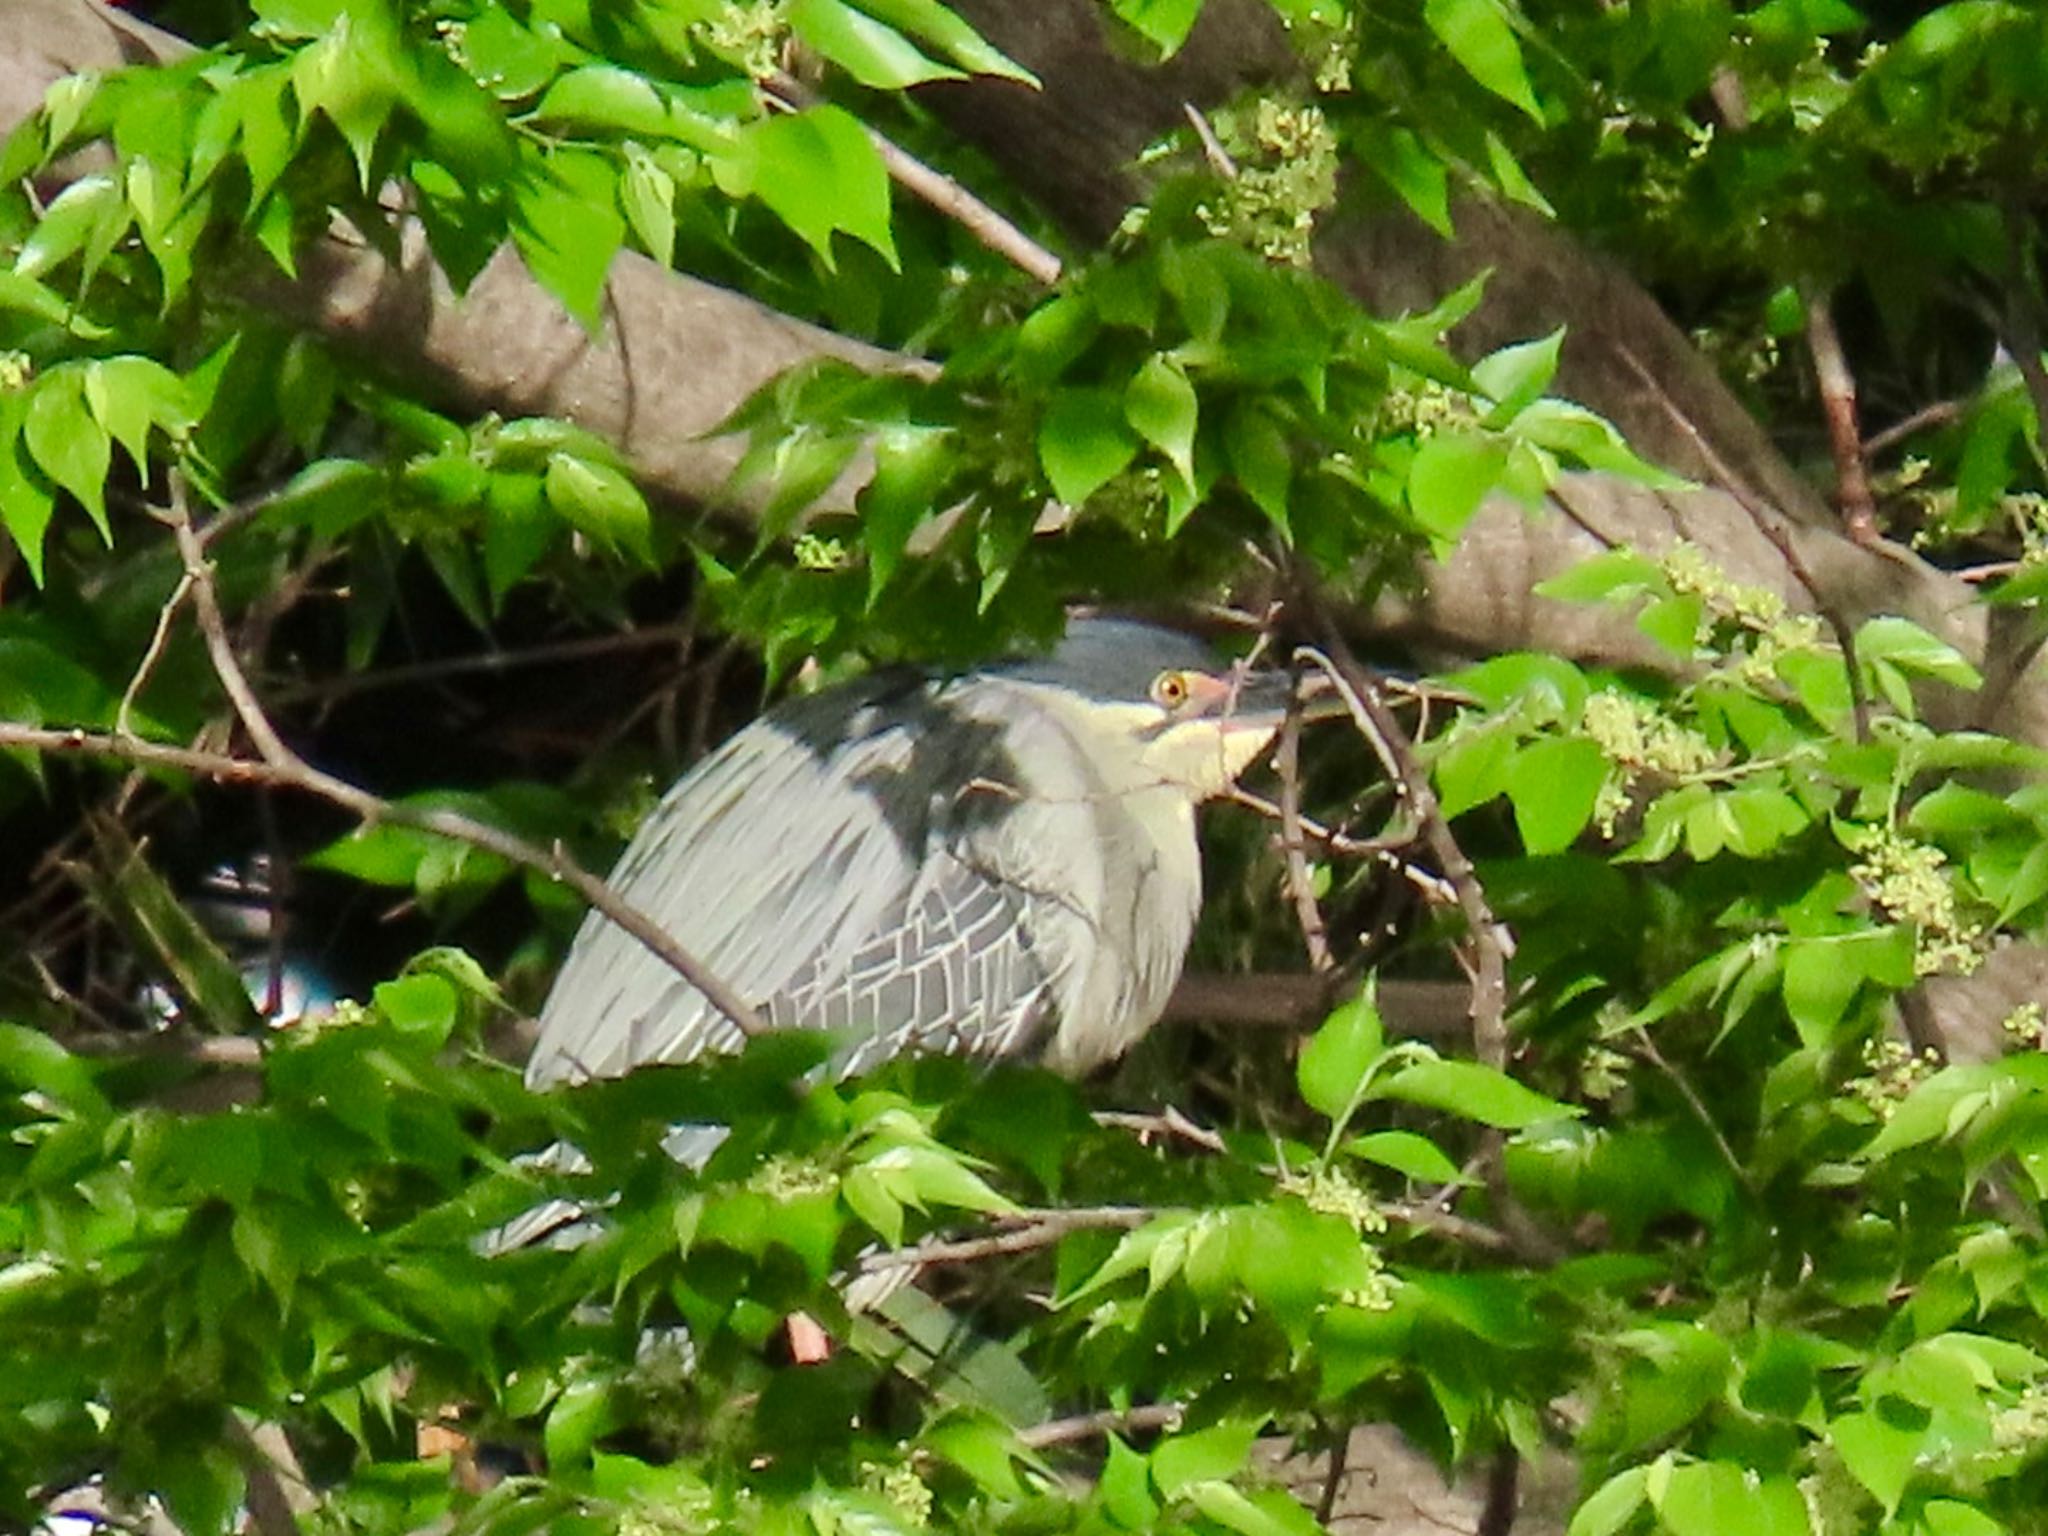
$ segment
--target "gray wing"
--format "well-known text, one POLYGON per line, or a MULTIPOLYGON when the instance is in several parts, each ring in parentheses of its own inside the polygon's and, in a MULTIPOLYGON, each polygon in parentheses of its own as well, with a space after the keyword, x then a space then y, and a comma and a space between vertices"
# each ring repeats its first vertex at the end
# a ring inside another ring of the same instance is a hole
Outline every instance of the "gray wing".
MULTIPOLYGON (((1052 1025, 1071 963, 1072 936, 1036 893, 1005 880, 1000 861, 975 856, 976 828, 962 823, 960 785, 1021 783, 1005 742, 1014 725, 979 708, 971 683, 935 692, 882 683, 834 691, 782 708, 747 727, 672 789, 629 846, 610 883, 777 1025, 829 1029, 845 1035, 845 1071, 911 1047, 1007 1052, 1026 1048, 1052 1025)), ((703 996, 621 929, 590 913, 547 1003, 527 1077, 536 1087, 739 1047, 741 1035, 703 996)))

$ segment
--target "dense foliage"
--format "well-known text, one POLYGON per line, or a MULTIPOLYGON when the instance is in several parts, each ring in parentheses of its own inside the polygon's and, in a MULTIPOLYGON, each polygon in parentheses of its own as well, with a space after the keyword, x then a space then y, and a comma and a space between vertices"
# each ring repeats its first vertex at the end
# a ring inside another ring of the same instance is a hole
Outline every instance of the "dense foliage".
MULTIPOLYGON (((1330 1515, 1254 1455, 1261 1437, 1332 1454, 1354 1425, 1389 1422, 1448 1467, 1570 1450, 1581 1486, 1573 1533, 2031 1532, 2048 1497, 2048 1019, 2031 1003, 2004 1020, 2011 1051, 1950 1064, 1925 999, 2048 919, 2048 811, 2039 745, 1957 722, 1985 672, 2024 669, 2045 569, 2040 270, 2048 18, 2006 0, 1957 0, 1907 20, 1837 1, 1277 1, 1300 71, 1160 140, 1138 205, 1100 251, 1078 247, 915 89, 1033 77, 937 0, 198 0, 167 12, 195 52, 55 87, 0 154, 0 1120, 0 1511, 24 1523, 100 1489, 189 1533, 454 1529, 1314 1533, 1330 1515), (1297 787, 1337 836, 1284 869, 1258 827, 1219 837, 1203 961, 1290 966, 1319 902, 1348 995, 1304 1043, 1176 1035, 1107 1086, 935 1059, 820 1083, 829 1041, 771 1037, 737 1058, 533 1096, 504 1057, 581 911, 546 849, 601 869, 663 778, 761 693, 712 636, 739 636, 779 688, 897 659, 958 660, 1048 638, 1073 600, 1241 610, 1319 644, 1427 578, 1491 496, 1536 503, 1567 472, 1671 488, 1598 413, 1553 395, 1563 336, 1539 332, 1467 364, 1447 347, 1483 280, 1412 316, 1371 315, 1312 261, 1329 221, 1396 202, 1449 236, 1460 196, 1501 198, 1596 241, 1652 285, 1846 513, 1974 561, 2006 651, 1974 658, 1897 613, 1850 620, 1729 574, 1697 546, 1613 550, 1547 582, 1549 597, 1633 616, 1638 662, 1520 653, 1454 661, 1386 758, 1347 726, 1318 728, 1297 787), (711 507, 649 501, 622 450, 570 421, 462 416, 449 390, 285 325, 266 301, 336 240, 397 256, 414 230, 458 291, 504 249, 593 331, 626 249, 930 366, 801 365, 738 405, 745 457, 711 507), (236 952, 200 877, 263 855, 275 938, 317 954, 352 1000, 273 1029, 284 952, 236 952), (1508 1051, 1478 1030, 1425 1044, 1383 1024, 1367 973, 1448 981, 1506 963, 1508 1051), (487 1235, 552 1193, 604 1210, 589 1242, 490 1255, 487 1235), (1908 429, 1846 468, 1826 382, 1841 323, 1869 417, 1908 429), (904 147, 975 190, 953 218, 891 186, 904 147), (701 1173, 659 1150, 682 1119, 733 1127, 701 1173), (824 1364, 785 1360, 785 1319, 805 1312, 840 1342, 824 1364), (586 667, 560 690, 517 681, 526 653, 586 667), (846 1295, 904 1271, 921 1244, 932 1268, 869 1308, 846 1295), (588 1155, 574 1171, 518 1159, 559 1138, 588 1155), (1050 287, 1016 265, 1020 249, 1065 265, 1050 287)), ((1117 47, 1164 60, 1185 44, 1201 0, 1114 0, 1117 47)))

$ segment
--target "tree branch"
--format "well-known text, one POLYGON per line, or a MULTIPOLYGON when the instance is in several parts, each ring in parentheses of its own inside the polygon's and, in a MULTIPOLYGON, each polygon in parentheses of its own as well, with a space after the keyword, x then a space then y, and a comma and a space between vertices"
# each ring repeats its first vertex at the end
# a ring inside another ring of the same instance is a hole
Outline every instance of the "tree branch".
POLYGON ((589 904, 652 951, 750 1037, 767 1029, 758 1014, 644 913, 621 899, 603 882, 582 868, 559 842, 545 850, 499 828, 445 809, 423 809, 390 801, 314 767, 289 752, 283 762, 268 762, 75 728, 45 728, 0 722, 0 748, 19 747, 53 757, 81 756, 181 771, 222 783, 280 788, 321 798, 357 816, 363 823, 405 826, 469 844, 568 885, 589 904))
POLYGON ((1847 535, 1858 544, 1870 545, 1879 538, 1874 502, 1864 457, 1858 413, 1856 384, 1833 319, 1829 296, 1816 291, 1807 298, 1805 331, 1836 469, 1836 500, 1847 535))

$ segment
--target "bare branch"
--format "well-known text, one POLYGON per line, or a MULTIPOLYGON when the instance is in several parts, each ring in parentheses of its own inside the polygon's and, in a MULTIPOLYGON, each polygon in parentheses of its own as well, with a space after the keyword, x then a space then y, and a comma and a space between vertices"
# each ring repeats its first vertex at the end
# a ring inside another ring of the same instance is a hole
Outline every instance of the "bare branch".
POLYGON ((1380 759, 1467 921, 1472 975, 1471 1018, 1475 1058, 1484 1064, 1503 1069, 1507 1063, 1506 1002, 1506 965, 1512 949, 1512 936, 1494 917, 1468 858, 1459 846, 1404 728, 1374 681, 1333 626, 1323 622, 1328 653, 1309 647, 1298 648, 1295 659, 1318 668, 1331 680, 1356 725, 1380 759))
POLYGON ((864 1275, 906 1268, 919 1269, 938 1264, 971 1262, 989 1257, 1026 1252, 1048 1247, 1076 1230, 1133 1229, 1161 1213, 1148 1207, 1111 1206, 1020 1213, 996 1218, 1001 1222, 1022 1224, 984 1237, 952 1241, 927 1241, 910 1248, 870 1253, 861 1261, 860 1273, 864 1275))
POLYGON ((1169 1138, 1184 1141, 1207 1152, 1220 1154, 1226 1150, 1226 1144, 1218 1133, 1192 1121, 1176 1107, 1170 1106, 1159 1115, 1103 1110, 1092 1116, 1098 1125, 1131 1131, 1143 1145, 1156 1138, 1169 1138))
POLYGON ((1816 292, 1807 296, 1805 333, 1814 367, 1836 471, 1836 501, 1848 536, 1857 543, 1868 546, 1879 538, 1874 502, 1863 452, 1858 415, 1856 384, 1834 322, 1828 295, 1816 292))
POLYGON ((1177 1402, 1139 1406, 1120 1411, 1108 1410, 1053 1420, 1020 1430, 1016 1437, 1028 1449, 1041 1450, 1057 1445, 1095 1438, 1111 1433, 1173 1429, 1179 1426, 1185 1409, 1177 1402))
POLYGON ((1917 410, 1894 424, 1873 434, 1862 443, 1861 455, 1866 463, 1900 442, 1920 431, 1952 423, 1962 415, 1962 407, 1957 401, 1939 401, 1917 410))
POLYGON ((750 1037, 767 1029, 757 1012, 670 937, 659 925, 577 864, 560 842, 547 851, 510 833, 452 811, 413 807, 389 801, 318 769, 290 754, 279 764, 78 729, 44 728, 0 722, 0 747, 20 747, 53 756, 83 756, 187 772, 222 783, 269 786, 312 795, 348 810, 367 824, 383 823, 410 827, 472 845, 567 884, 587 902, 657 955, 750 1037))
POLYGON ((1313 881, 1305 850, 1302 822, 1299 749, 1302 712, 1298 696, 1291 696, 1274 760, 1280 784, 1281 849, 1285 863, 1286 885, 1296 915, 1311 971, 1320 974, 1332 970, 1335 964, 1324 920, 1313 887, 1313 881))
POLYGON ((132 734, 132 717, 135 706, 161 659, 176 615, 191 590, 192 578, 189 572, 184 572, 160 611, 151 639, 118 704, 115 720, 115 733, 125 736, 132 734))

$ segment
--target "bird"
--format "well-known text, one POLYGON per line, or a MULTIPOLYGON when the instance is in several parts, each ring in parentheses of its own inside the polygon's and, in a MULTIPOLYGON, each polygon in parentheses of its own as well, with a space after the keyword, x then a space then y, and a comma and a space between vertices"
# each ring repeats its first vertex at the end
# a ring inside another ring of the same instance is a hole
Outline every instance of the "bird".
MULTIPOLYGON (((1157 1021, 1180 974, 1202 899, 1195 807, 1227 790, 1271 743, 1287 712, 1287 675, 1225 664, 1194 637, 1146 621, 1098 616, 1076 619, 1051 653, 948 675, 888 669, 778 705, 744 727, 675 783, 631 839, 608 883, 775 1027, 824 1031, 836 1042, 828 1071, 849 1077, 902 1053, 942 1051, 1033 1061, 1074 1077, 1121 1056, 1157 1021)), ((595 909, 585 919, 541 1013, 525 1079, 539 1090, 740 1049, 745 1032, 662 959, 595 909)))

